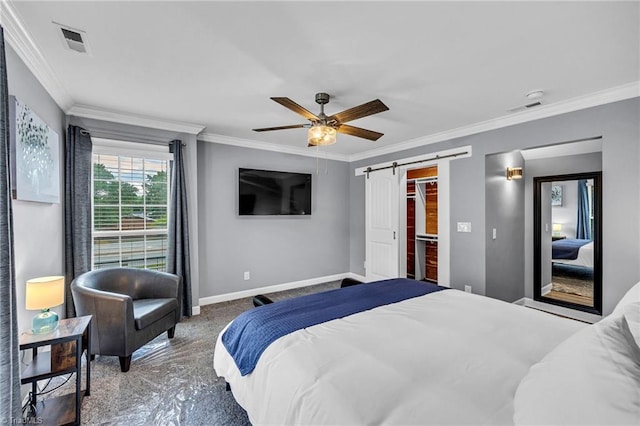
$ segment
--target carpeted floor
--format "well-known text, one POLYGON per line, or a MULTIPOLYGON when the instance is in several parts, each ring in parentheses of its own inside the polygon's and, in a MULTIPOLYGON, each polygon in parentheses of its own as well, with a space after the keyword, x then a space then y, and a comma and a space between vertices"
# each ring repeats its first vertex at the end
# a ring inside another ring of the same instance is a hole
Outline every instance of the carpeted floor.
POLYGON ((554 291, 578 295, 585 297, 593 298, 593 269, 591 268, 582 267, 560 264, 553 264, 552 274, 553 288, 554 291))
MULTIPOLYGON (((82 406, 82 424, 101 425, 243 425, 250 424, 245 411, 236 403, 231 392, 227 392, 225 380, 217 377, 213 369, 213 354, 216 338, 223 327, 240 313, 253 307, 251 297, 202 307, 201 314, 184 320, 176 328, 175 338, 169 340, 165 333, 134 353, 129 373, 121 373, 117 357, 97 356, 91 365, 91 395, 84 398, 82 406)), ((273 301, 340 287, 338 281, 315 286, 269 294, 273 301)), ((75 387, 75 376, 70 381, 46 397, 73 392, 75 387)), ((59 378, 48 385, 51 390, 63 380, 59 378)))

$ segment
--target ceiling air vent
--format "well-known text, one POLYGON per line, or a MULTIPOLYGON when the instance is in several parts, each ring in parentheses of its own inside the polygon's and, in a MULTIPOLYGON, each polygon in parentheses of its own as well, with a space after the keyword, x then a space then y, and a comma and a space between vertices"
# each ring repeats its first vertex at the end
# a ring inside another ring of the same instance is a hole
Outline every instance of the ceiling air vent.
POLYGON ((61 35, 64 46, 70 50, 80 53, 87 54, 89 53, 89 49, 87 43, 87 37, 84 31, 74 29, 54 22, 54 23, 58 28, 61 35))
POLYGON ((511 113, 514 113, 523 111, 543 105, 543 104, 542 100, 536 100, 529 103, 506 110, 511 113))

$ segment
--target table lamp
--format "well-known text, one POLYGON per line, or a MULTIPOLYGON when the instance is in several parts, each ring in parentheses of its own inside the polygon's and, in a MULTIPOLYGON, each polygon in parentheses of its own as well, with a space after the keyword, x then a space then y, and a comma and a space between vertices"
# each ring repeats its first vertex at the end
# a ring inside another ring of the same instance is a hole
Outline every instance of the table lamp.
POLYGON ((553 223, 552 226, 552 235, 555 236, 560 236, 561 234, 562 228, 562 224, 558 223, 553 223))
POLYGON ((53 331, 58 327, 59 316, 54 312, 50 311, 50 308, 64 304, 64 276, 48 276, 28 280, 26 284, 26 291, 25 304, 27 310, 41 310, 41 312, 33 317, 32 324, 32 332, 35 334, 41 334, 53 331))

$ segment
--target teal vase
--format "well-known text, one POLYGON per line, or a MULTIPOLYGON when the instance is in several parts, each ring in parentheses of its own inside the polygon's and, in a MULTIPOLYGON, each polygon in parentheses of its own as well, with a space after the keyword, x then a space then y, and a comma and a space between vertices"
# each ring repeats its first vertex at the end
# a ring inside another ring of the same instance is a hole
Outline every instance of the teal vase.
POLYGON ((41 312, 33 317, 32 326, 32 332, 35 334, 42 334, 51 332, 57 329, 58 325, 59 319, 58 315, 48 309, 43 309, 41 312))

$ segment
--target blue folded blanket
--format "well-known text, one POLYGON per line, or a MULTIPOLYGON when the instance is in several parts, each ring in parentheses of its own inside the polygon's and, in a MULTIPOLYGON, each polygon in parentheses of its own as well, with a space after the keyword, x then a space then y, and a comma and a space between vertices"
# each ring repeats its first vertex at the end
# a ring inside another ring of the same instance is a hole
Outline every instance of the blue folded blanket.
POLYGON ((573 260, 577 259, 580 247, 581 247, 591 242, 591 240, 585 239, 561 239, 563 240, 552 241, 552 259, 558 259, 573 260))
POLYGON ((236 318, 224 333, 221 340, 243 376, 252 372, 261 355, 270 344, 279 338, 297 330, 367 310, 445 289, 437 285, 408 279, 398 278, 333 290, 299 297, 261 306, 243 313, 236 318))

